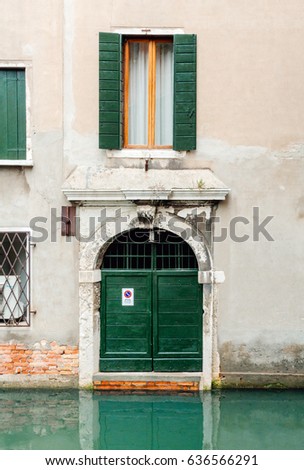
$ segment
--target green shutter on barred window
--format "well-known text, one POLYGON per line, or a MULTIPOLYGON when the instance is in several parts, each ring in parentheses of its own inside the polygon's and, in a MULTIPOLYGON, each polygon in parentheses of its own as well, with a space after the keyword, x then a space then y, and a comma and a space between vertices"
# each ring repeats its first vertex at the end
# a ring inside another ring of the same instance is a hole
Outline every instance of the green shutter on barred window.
POLYGON ((13 160, 26 158, 26 119, 25 96, 25 71, 18 69, 2 69, 0 72, 0 159, 8 159, 13 160))
POLYGON ((179 151, 196 149, 196 35, 186 35, 174 35, 174 118, 173 141, 173 149, 179 151))
POLYGON ((99 33, 99 148, 106 149, 120 149, 122 145, 122 56, 121 35, 113 33, 99 33))

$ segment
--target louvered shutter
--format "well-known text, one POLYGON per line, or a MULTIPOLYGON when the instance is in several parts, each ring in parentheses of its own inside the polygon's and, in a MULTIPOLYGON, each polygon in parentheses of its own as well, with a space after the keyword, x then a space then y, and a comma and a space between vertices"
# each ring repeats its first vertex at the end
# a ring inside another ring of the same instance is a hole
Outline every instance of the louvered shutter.
POLYGON ((190 35, 174 35, 174 115, 173 138, 173 149, 178 151, 187 150, 192 150, 196 149, 196 35, 190 35))
POLYGON ((26 159, 26 117, 25 94, 25 71, 17 69, 2 69, 0 72, 0 159, 26 159))
POLYGON ((120 149, 122 145, 122 78, 121 74, 122 66, 122 58, 121 35, 113 33, 99 33, 99 147, 105 149, 120 149))

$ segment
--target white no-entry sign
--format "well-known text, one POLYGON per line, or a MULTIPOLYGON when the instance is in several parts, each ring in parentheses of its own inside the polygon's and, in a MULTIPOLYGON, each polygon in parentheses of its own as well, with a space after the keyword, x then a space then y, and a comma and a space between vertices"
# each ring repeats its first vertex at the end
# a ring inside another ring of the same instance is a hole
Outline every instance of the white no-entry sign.
POLYGON ((122 288, 122 306, 134 306, 134 288, 122 288))

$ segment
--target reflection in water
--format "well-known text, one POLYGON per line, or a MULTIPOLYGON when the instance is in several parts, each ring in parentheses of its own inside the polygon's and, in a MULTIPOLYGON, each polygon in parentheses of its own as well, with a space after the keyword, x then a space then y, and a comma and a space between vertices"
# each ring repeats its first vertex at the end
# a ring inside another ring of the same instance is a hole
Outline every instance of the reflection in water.
POLYGON ((108 449, 202 449, 203 437, 202 403, 199 396, 136 396, 111 396, 97 397, 99 408, 99 434, 95 443, 95 448, 108 449))
POLYGON ((32 390, 20 391, 0 390, 0 449, 80 449, 79 436, 79 391, 44 391, 32 390))
POLYGON ((205 392, 200 395, 134 395, 96 394, 80 391, 19 391, 1 390, 0 395, 0 449, 179 449, 304 449, 304 391, 235 391, 205 392))
POLYGON ((276 449, 281 450, 304 449, 304 391, 299 390, 295 391, 258 391, 246 390, 240 391, 222 391, 218 396, 220 403, 220 420, 217 426, 216 438, 214 442, 214 449, 276 449))

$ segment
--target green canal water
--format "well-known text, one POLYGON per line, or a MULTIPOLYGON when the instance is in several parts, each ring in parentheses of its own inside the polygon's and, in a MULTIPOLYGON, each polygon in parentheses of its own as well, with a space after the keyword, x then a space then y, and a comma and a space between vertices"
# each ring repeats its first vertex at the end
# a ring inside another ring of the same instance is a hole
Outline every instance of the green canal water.
POLYGON ((0 390, 0 449, 103 449, 195 449, 243 449, 247 450, 270 449, 304 449, 304 391, 251 391, 245 390, 205 392, 199 395, 127 395, 101 394, 79 391, 38 391, 28 390, 22 391, 0 390))

